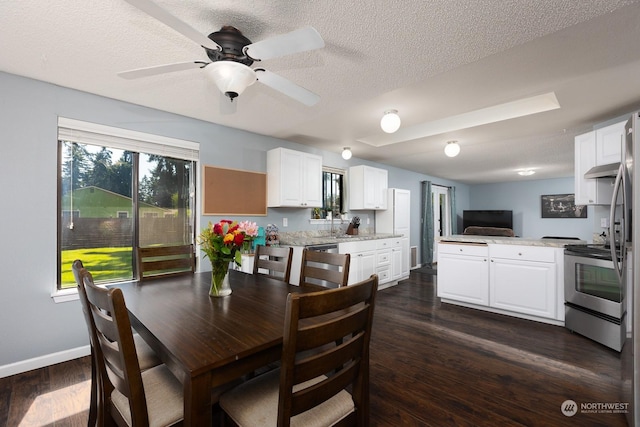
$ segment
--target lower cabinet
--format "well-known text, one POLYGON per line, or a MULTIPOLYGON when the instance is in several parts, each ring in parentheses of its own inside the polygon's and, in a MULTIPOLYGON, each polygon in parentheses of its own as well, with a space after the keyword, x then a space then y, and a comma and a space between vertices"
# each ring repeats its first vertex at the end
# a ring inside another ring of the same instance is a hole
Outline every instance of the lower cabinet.
POLYGON ((489 280, 488 245, 473 245, 440 243, 438 249, 438 256, 437 297, 481 305, 489 305, 489 280))
POLYGON ((380 285, 385 285, 390 286, 402 279, 408 277, 408 270, 405 275, 403 268, 404 253, 403 238, 388 238, 381 239, 345 242, 339 244, 339 253, 350 253, 350 267, 348 284, 353 284, 366 279, 372 274, 377 273, 380 285))
POLYGON ((452 302, 459 302, 487 308, 492 311, 540 320, 550 319, 553 324, 564 320, 563 257, 563 249, 551 247, 492 244, 482 246, 474 245, 440 243, 438 247, 438 296, 452 302))

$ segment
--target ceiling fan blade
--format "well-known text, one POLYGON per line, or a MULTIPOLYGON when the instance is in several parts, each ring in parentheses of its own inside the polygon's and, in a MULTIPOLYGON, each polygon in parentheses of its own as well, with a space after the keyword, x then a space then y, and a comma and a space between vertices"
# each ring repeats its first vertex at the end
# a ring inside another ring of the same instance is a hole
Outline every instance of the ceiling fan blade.
POLYGON ((221 50, 221 47, 216 43, 167 11, 155 3, 150 0, 124 0, 178 32, 202 46, 212 50, 221 50))
POLYGON ((147 77, 161 74, 186 70, 196 68, 201 68, 207 64, 199 61, 192 61, 190 62, 184 62, 148 67, 119 72, 118 76, 125 79, 134 79, 147 77))
POLYGON ((278 91, 307 106, 313 106, 321 99, 318 95, 276 74, 261 68, 255 69, 258 81, 275 90, 278 91))
POLYGON ((245 53, 255 60, 264 60, 292 54, 321 48, 325 46, 324 41, 318 32, 312 27, 306 27, 297 30, 260 41, 249 45, 244 48, 245 53))

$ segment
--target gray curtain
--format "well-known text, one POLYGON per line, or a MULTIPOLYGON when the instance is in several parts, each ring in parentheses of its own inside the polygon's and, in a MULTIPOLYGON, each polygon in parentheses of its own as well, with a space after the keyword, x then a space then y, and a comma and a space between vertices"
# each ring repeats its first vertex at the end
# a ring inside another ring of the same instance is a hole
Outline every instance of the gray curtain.
POLYGON ((431 266, 433 262, 434 223, 433 212, 433 199, 430 181, 422 181, 421 184, 422 195, 421 206, 421 216, 422 220, 421 229, 421 257, 420 261, 422 266, 431 266))
POLYGON ((457 219, 456 206, 455 187, 451 186, 453 187, 449 187, 450 212, 451 217, 450 221, 451 227, 451 234, 453 235, 458 234, 457 229, 457 219))

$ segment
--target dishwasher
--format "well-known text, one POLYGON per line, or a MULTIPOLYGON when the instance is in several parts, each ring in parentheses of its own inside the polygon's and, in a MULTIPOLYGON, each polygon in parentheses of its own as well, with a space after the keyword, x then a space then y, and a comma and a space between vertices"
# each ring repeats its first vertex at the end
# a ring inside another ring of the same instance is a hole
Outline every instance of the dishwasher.
MULTIPOLYGON (((306 250, 319 252, 334 253, 339 253, 337 244, 328 243, 330 244, 326 244, 312 245, 306 246, 306 250)), ((320 263, 310 262, 309 265, 310 266, 318 268, 331 269, 339 270, 337 266, 329 265, 320 263)), ((321 280, 310 278, 307 282, 323 286, 328 287, 333 285, 331 283, 321 280)))

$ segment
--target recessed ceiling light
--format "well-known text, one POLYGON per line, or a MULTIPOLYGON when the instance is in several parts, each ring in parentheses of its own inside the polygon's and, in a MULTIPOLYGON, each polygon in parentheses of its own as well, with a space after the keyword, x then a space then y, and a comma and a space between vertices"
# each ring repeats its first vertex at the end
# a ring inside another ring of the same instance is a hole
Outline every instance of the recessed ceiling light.
POLYGON ((406 127, 392 134, 377 134, 373 136, 358 139, 358 141, 377 147, 414 140, 440 134, 520 117, 561 108, 554 92, 550 92, 545 94, 522 99, 477 110, 429 122, 406 127))
POLYGON ((535 174, 535 171, 533 170, 523 170, 518 172, 518 174, 522 176, 529 176, 535 174))

